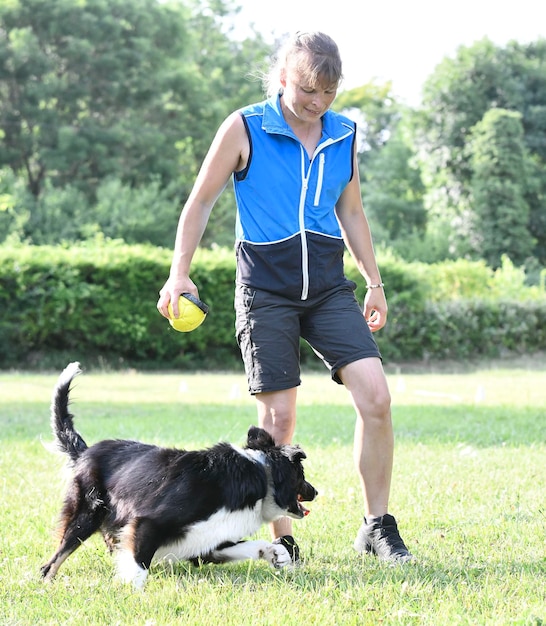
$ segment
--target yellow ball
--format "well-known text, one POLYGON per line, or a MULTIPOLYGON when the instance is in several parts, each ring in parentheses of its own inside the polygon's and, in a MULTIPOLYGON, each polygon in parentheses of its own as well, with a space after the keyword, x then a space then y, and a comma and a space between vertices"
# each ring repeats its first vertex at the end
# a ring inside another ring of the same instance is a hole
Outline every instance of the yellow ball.
POLYGON ((190 293, 183 293, 179 299, 179 316, 175 319, 171 303, 168 304, 168 309, 170 317, 169 322, 174 329, 180 332, 189 332, 195 329, 202 324, 209 310, 207 305, 190 293))

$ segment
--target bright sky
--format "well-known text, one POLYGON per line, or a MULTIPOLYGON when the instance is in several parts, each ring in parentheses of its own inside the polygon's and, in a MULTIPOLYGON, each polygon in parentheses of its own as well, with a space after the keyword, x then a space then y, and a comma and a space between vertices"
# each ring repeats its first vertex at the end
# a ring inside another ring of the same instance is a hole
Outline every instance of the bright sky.
POLYGON ((500 46, 513 39, 524 44, 546 36, 546 0, 460 0, 456 3, 444 3, 439 0, 311 0, 237 0, 242 9, 238 19, 241 27, 251 22, 270 44, 276 36, 301 30, 320 30, 330 35, 338 44, 344 65, 344 88, 351 88, 374 80, 379 83, 392 82, 394 94, 412 107, 420 103, 422 85, 438 64, 446 57, 453 58, 459 45, 469 46, 486 36, 500 46))

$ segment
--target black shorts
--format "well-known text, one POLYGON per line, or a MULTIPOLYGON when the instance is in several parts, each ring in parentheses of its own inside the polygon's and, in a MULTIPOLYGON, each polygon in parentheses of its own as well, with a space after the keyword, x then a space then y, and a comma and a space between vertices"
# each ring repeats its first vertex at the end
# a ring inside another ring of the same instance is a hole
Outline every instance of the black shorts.
POLYGON ((371 357, 382 357, 354 294, 354 283, 348 283, 305 301, 288 299, 281 295, 237 284, 235 293, 236 333, 248 380, 250 394, 290 389, 301 384, 300 371, 300 337, 307 341, 329 369, 333 380, 342 385, 338 372, 340 368, 359 359, 371 357))

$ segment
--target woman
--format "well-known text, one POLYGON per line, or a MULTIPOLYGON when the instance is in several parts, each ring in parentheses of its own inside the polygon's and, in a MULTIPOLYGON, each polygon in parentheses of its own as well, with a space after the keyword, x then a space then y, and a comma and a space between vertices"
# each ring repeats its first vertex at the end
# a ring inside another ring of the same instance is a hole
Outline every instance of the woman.
MULTIPOLYGON (((170 276, 160 292, 157 308, 167 318, 170 302, 177 317, 178 296, 185 291, 198 296, 198 290, 189 277, 192 258, 204 232, 212 207, 232 175, 237 203, 236 242, 237 269, 235 301, 237 338, 245 365, 250 391, 256 398, 259 422, 280 443, 290 443, 295 428, 297 388, 300 384, 299 337, 303 337, 329 368, 333 380, 347 387, 356 411, 354 458, 364 497, 364 520, 354 544, 356 551, 376 554, 380 559, 400 562, 412 558, 400 536, 395 519, 388 512, 394 446, 390 409, 390 396, 379 351, 372 335, 386 324, 387 304, 367 222, 363 209, 357 163, 355 123, 330 110, 342 77, 342 65, 336 42, 321 32, 297 34, 284 46, 265 80, 269 99, 234 112, 221 125, 211 145, 179 221, 170 276), (354 297, 355 285, 344 276, 343 255, 346 245, 368 285, 363 312, 354 297)), ((275 539, 288 548, 296 562, 300 552, 291 535, 291 521, 284 517, 271 527, 275 539)))

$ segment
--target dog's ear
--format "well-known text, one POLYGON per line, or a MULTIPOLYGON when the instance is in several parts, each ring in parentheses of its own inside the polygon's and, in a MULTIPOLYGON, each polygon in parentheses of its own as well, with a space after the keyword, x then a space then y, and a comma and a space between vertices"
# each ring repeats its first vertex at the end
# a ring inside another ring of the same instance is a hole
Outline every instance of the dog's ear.
POLYGON ((248 432, 247 439, 247 447, 251 449, 263 449, 270 448, 275 446, 275 442, 269 433, 263 429, 253 426, 251 426, 248 432))
POLYGON ((283 454, 288 457, 288 459, 292 462, 300 461, 307 458, 305 452, 301 449, 299 445, 283 445, 282 450, 283 454))

